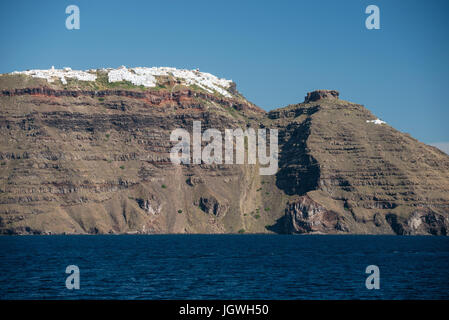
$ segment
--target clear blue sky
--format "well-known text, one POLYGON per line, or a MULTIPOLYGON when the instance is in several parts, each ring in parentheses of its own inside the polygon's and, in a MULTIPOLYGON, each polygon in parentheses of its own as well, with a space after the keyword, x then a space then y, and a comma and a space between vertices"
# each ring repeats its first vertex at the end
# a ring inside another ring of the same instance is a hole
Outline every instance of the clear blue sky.
POLYGON ((179 68, 197 68, 235 81, 239 90, 250 100, 267 110, 302 101, 307 91, 323 88, 339 90, 343 99, 363 104, 389 124, 427 143, 449 141, 449 0, 407 1, 354 0, 302 1, 246 1, 242 0, 172 1, 86 1, 82 0, 60 1, 14 1, 1 1, 0 8, 0 74, 18 70, 69 66, 75 69, 127 66, 171 66, 179 68), (81 16, 81 29, 69 31, 65 27, 65 8, 71 4, 79 5, 81 16), (380 7, 381 30, 366 30, 365 25, 365 9, 370 3, 380 7))

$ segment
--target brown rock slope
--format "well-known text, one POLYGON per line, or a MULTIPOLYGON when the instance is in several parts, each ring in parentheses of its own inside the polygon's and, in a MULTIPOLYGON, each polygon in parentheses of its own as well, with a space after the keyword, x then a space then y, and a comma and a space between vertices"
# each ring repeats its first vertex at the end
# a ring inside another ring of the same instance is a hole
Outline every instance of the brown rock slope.
POLYGON ((266 113, 237 94, 232 98, 226 98, 182 86, 173 91, 162 88, 146 90, 128 87, 93 89, 77 83, 55 84, 21 75, 2 75, 0 79, 0 163, 0 234, 105 233, 235 233, 239 232, 405 234, 446 234, 449 227, 449 157, 435 148, 425 145, 385 124, 366 122, 376 118, 363 106, 340 100, 336 91, 317 91, 307 95, 306 102, 266 113), (279 129, 279 171, 274 176, 259 176, 258 165, 173 165, 170 161, 170 131, 182 127, 191 132, 193 120, 201 120, 203 129, 216 128, 223 132, 225 128, 267 127, 279 129))
POLYGON ((449 156, 437 149, 419 142, 408 135, 400 132, 386 124, 377 124, 369 121, 377 119, 366 109, 360 105, 338 99, 338 93, 334 91, 318 91, 308 94, 306 102, 270 112, 268 116, 282 131, 282 149, 280 153, 280 169, 277 175, 277 186, 288 194, 299 196, 287 205, 284 216, 278 224, 281 231, 299 233, 318 232, 329 233, 338 232, 361 233, 431 234, 446 235, 449 227, 449 156))

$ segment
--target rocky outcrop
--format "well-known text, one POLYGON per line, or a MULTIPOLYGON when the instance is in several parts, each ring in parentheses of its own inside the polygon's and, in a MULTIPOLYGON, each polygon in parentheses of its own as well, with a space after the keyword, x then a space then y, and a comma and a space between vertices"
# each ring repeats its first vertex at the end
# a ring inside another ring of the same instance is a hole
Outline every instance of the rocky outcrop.
POLYGON ((193 176, 191 176, 187 178, 186 183, 191 186, 195 186, 205 182, 203 181, 204 180, 199 177, 193 176))
POLYGON ((215 197, 211 196, 207 197, 202 197, 201 198, 193 203, 206 213, 211 214, 212 214, 217 217, 221 217, 226 214, 227 209, 228 211, 228 206, 224 204, 221 204, 215 197))
POLYGON ((341 219, 337 213, 327 209, 323 206, 316 202, 306 195, 293 202, 287 204, 285 211, 284 226, 284 232, 287 233, 328 233, 347 232, 348 230, 342 224, 341 219))
MULTIPOLYGON (((362 106, 338 99, 320 98, 319 100, 291 106, 282 109, 278 117, 271 117, 284 133, 282 149, 280 153, 280 168, 277 174, 277 186, 290 195, 304 196, 308 195, 329 211, 336 212, 347 230, 351 233, 446 234, 449 211, 449 200, 447 194, 449 190, 449 157, 443 153, 423 144, 383 123, 370 123, 365 119, 374 119, 373 115, 362 106)), ((295 220, 293 215, 286 213, 284 219, 287 226, 284 232, 313 232, 303 220, 295 220), (293 228, 288 225, 307 225, 303 228, 293 228)))
POLYGON ((156 200, 154 196, 152 196, 147 199, 137 198, 136 200, 140 208, 151 214, 155 215, 160 213, 162 208, 161 204, 156 200))
POLYGON ((389 224, 394 232, 399 235, 429 234, 434 235, 448 235, 449 227, 449 221, 448 217, 441 214, 436 213, 430 210, 417 210, 411 214, 408 218, 403 218, 399 217, 395 214, 387 214, 386 219, 389 224))
POLYGON ((339 92, 335 90, 314 90, 316 91, 308 92, 305 98, 305 103, 313 102, 317 101, 321 99, 338 99, 339 97, 339 92))

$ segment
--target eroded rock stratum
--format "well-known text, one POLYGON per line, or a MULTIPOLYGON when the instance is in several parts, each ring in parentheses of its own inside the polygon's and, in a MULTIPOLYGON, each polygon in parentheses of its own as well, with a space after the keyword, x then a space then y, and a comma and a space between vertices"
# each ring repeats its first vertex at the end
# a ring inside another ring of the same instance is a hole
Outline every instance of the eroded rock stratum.
POLYGON ((257 233, 396 234, 406 235, 423 234, 447 235, 449 228, 449 157, 438 149, 424 144, 380 121, 361 105, 339 99, 339 93, 334 90, 319 90, 308 93, 303 103, 291 105, 267 113, 248 101, 237 91, 234 83, 216 78, 204 78, 196 71, 189 78, 212 82, 218 89, 203 81, 204 88, 167 72, 160 75, 151 73, 151 88, 125 81, 136 73, 121 75, 120 81, 109 83, 103 71, 96 70, 89 81, 59 77, 51 81, 26 74, 0 75, 0 131, 2 136, 0 154, 0 234, 195 233, 257 233), (279 170, 272 176, 259 176, 258 165, 173 165, 170 160, 170 134, 173 129, 184 128, 191 131, 193 121, 201 121, 203 130, 213 127, 223 132, 229 128, 275 128, 279 130, 279 170))

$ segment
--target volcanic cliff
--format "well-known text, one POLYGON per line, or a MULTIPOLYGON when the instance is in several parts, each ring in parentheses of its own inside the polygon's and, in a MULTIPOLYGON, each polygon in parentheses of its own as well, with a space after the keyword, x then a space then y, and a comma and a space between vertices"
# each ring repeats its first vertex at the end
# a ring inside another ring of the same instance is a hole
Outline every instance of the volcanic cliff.
POLYGON ((380 121, 361 105, 339 99, 339 93, 334 90, 318 90, 307 94, 304 102, 267 112, 250 103, 237 91, 234 83, 199 71, 178 70, 171 68, 128 68, 104 69, 77 72, 70 69, 17 72, 0 76, 0 146, 0 234, 202 233, 285 233, 447 235, 449 228, 449 156, 434 147, 428 146, 380 121), (229 165, 225 164, 175 165, 170 160, 170 133, 178 127, 190 131, 194 120, 202 121, 202 129, 215 128, 223 132, 229 128, 273 128, 279 130, 279 170, 272 176, 259 176, 259 164, 229 165))

